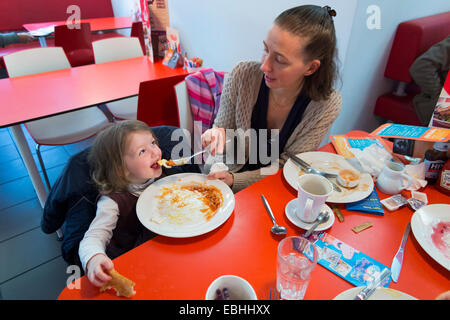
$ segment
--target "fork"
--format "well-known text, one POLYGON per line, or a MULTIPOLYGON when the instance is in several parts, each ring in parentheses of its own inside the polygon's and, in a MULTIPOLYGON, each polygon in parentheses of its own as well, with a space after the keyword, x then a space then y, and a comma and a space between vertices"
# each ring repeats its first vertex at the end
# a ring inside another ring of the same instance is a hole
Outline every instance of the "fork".
POLYGON ((280 300, 280 295, 277 289, 275 288, 270 288, 269 293, 269 300, 280 300))
MULTIPOLYGON (((172 160, 175 166, 180 166, 186 164, 192 159, 197 156, 202 154, 209 150, 209 146, 206 147, 206 148, 190 156, 172 160)), ((168 166, 164 161, 161 165, 167 168, 171 168, 171 166, 168 166)), ((229 139, 225 141, 225 144, 230 142, 232 140, 230 139, 229 139)))

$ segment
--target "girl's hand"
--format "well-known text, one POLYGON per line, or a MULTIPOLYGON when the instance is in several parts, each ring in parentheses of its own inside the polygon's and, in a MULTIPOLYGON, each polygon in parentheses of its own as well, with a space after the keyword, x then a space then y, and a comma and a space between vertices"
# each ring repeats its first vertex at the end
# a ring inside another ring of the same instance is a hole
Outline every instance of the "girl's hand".
POLYGON ((104 285, 113 278, 107 272, 112 270, 114 266, 112 260, 104 254, 96 254, 89 260, 86 267, 87 273, 88 278, 93 285, 100 287, 104 285))
POLYGON ((231 188, 234 182, 234 178, 232 174, 226 171, 219 171, 221 172, 216 172, 208 174, 207 177, 209 179, 217 179, 222 181, 228 185, 231 188))
POLYGON ((210 145, 210 152, 213 157, 216 153, 223 154, 224 151, 226 138, 225 133, 225 129, 223 128, 212 128, 207 130, 202 134, 201 139, 202 143, 202 147, 205 148, 210 145))

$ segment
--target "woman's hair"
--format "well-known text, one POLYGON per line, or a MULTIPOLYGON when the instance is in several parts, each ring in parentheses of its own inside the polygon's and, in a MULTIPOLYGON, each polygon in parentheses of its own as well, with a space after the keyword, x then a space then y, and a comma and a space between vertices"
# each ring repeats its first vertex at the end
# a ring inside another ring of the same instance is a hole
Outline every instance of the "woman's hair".
POLYGON ((128 136, 131 133, 139 131, 146 131, 150 132, 155 140, 157 140, 154 134, 150 128, 146 123, 136 120, 125 120, 112 124, 99 133, 95 139, 88 155, 88 161, 91 167, 92 173, 92 180, 96 183, 101 194, 109 194, 115 192, 121 192, 126 191, 130 183, 125 176, 125 165, 123 157, 125 150, 128 136))
POLYGON ((312 100, 323 100, 328 98, 333 90, 333 84, 337 76, 337 69, 335 59, 337 54, 335 28, 334 29, 333 17, 337 13, 328 6, 323 7, 312 5, 304 5, 289 9, 283 12, 275 19, 274 23, 281 28, 295 35, 305 38, 307 42, 302 53, 305 57, 305 62, 317 59, 321 62, 319 69, 311 75, 305 77, 303 87, 305 91, 312 100))

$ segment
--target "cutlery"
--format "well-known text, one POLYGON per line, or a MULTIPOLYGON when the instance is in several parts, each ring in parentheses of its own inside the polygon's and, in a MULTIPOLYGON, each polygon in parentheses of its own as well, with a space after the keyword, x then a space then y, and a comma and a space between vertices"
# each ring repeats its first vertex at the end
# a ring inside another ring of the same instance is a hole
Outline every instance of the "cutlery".
MULTIPOLYGON (((209 146, 204 149, 190 156, 177 159, 169 160, 169 161, 173 162, 169 165, 167 164, 168 160, 163 159, 159 160, 158 163, 159 164, 167 168, 171 168, 173 166, 180 166, 186 164, 192 159, 197 156, 202 154, 209 150, 209 146)), ((230 142, 232 140, 230 139, 229 139, 225 141, 225 144, 230 142)))
POLYGON ((386 268, 383 271, 379 276, 378 278, 373 281, 356 295, 353 300, 366 300, 374 293, 377 288, 383 281, 385 279, 389 276, 390 276, 391 272, 390 270, 386 268))
POLYGON ((336 178, 337 176, 337 174, 333 174, 324 172, 319 170, 312 167, 307 163, 301 159, 297 156, 289 152, 287 152, 287 155, 295 162, 307 170, 307 172, 312 173, 318 174, 323 176, 327 178, 336 178))
POLYGON ((399 277, 400 271, 401 271, 404 253, 404 250, 408 237, 411 227, 410 223, 408 223, 405 230, 403 235, 401 244, 399 249, 394 258, 391 266, 392 274, 392 281, 397 282, 399 277))
POLYGON ((310 236, 312 232, 316 229, 318 225, 327 221, 328 221, 329 217, 329 215, 327 211, 322 211, 324 212, 320 212, 320 213, 313 225, 313 226, 302 236, 306 238, 310 236))
POLYGON ((280 300, 280 295, 277 289, 276 288, 272 289, 272 287, 269 291, 269 300, 280 300))
POLYGON ((342 191, 340 187, 338 185, 329 179, 331 178, 336 178, 337 176, 338 175, 334 174, 323 172, 312 167, 307 163, 305 162, 295 155, 289 152, 287 152, 287 154, 292 160, 303 168, 309 173, 321 175, 328 179, 332 185, 334 189, 338 192, 342 191))
POLYGON ((265 207, 269 214, 274 225, 271 229, 271 232, 278 235, 285 234, 287 233, 287 229, 283 226, 279 226, 276 222, 272 211, 264 195, 261 195, 261 197, 265 207))

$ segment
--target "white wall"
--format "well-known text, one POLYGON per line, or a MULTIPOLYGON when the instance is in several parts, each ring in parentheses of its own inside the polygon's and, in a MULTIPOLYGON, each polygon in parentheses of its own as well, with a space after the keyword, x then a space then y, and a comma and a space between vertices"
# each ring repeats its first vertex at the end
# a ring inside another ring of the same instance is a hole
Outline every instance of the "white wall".
POLYGON ((384 72, 391 47, 398 24, 404 21, 448 11, 450 7, 449 0, 395 0, 359 0, 356 12, 342 75, 343 85, 341 91, 343 99, 343 107, 342 112, 330 131, 330 134, 341 134, 351 130, 359 130, 372 131, 383 122, 375 118, 373 111, 378 96, 390 91, 394 86, 395 82, 384 77, 384 72), (380 6, 381 20, 381 29, 368 30, 366 23, 369 16, 366 12, 367 7, 373 4, 380 6))
POLYGON ((314 0, 306 1, 284 0, 229 0, 225 1, 217 0, 191 0, 187 1, 169 0, 169 11, 171 26, 179 31, 182 47, 182 51, 186 50, 189 57, 196 56, 204 59, 204 65, 219 70, 230 71, 237 62, 244 60, 260 60, 263 49, 263 41, 276 16, 286 9, 302 4, 314 4, 322 6, 328 4, 338 12, 335 22, 335 26, 338 37, 338 51, 341 62, 344 60, 350 35, 354 13, 356 9, 356 0, 334 0, 324 1, 314 0))
POLYGON ((305 4, 329 5, 337 10, 335 21, 338 41, 339 57, 341 61, 341 74, 342 84, 336 84, 343 97, 343 110, 330 131, 330 134, 341 134, 355 129, 371 131, 379 125, 373 114, 373 109, 378 96, 391 90, 393 82, 383 76, 386 63, 396 29, 398 24, 403 21, 447 11, 450 7, 448 0, 333 0, 326 1, 255 0, 169 0, 169 11, 171 26, 179 30, 183 48, 187 51, 189 56, 198 56, 204 59, 206 66, 219 70, 230 71, 239 60, 259 60, 263 49, 262 42, 274 18, 285 9, 298 5, 305 4), (381 15, 381 29, 369 30, 365 24, 368 17, 366 10, 369 5, 379 5, 381 15))

